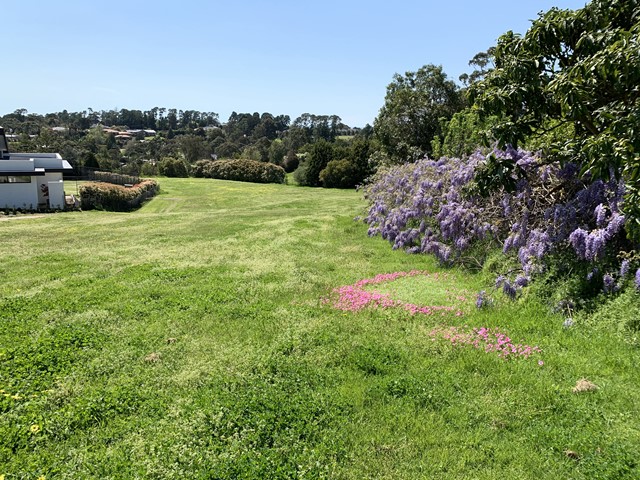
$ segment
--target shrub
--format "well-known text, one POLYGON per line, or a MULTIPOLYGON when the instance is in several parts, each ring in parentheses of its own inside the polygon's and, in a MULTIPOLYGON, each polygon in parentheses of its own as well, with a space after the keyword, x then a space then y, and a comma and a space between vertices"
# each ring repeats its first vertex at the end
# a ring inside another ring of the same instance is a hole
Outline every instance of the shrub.
POLYGON ((340 160, 332 160, 327 165, 320 173, 319 177, 323 187, 328 188, 351 188, 355 187, 359 180, 357 167, 348 160, 344 159, 340 160))
POLYGON ((154 180, 146 179, 132 187, 127 187, 106 183, 89 182, 80 186, 79 190, 82 208, 87 210, 94 209, 101 209, 113 211, 129 211, 138 207, 147 199, 153 197, 159 189, 159 184, 154 180))
POLYGON ((175 158, 167 157, 161 160, 158 165, 159 173, 164 176, 169 177, 179 177, 183 178, 188 177, 188 168, 187 164, 183 161, 175 158))
POLYGON ((204 160, 197 162, 194 173, 198 176, 210 178, 259 183, 285 183, 285 172, 283 168, 274 164, 244 159, 237 160, 218 160, 214 161, 204 160))
POLYGON ((293 177, 296 184, 303 186, 306 186, 307 166, 307 161, 302 161, 293 173, 293 177))
POLYGON ((299 166, 300 162, 297 154, 293 151, 289 151, 286 156, 284 160, 284 168, 287 173, 291 173, 295 171, 299 166))
POLYGON ((200 160, 194 163, 192 170, 192 175, 197 178, 205 178, 206 176, 205 172, 207 168, 212 162, 211 160, 200 160))
POLYGON ((145 161, 142 165, 140 169, 140 174, 146 176, 156 176, 159 174, 157 164, 154 162, 149 161, 145 161))

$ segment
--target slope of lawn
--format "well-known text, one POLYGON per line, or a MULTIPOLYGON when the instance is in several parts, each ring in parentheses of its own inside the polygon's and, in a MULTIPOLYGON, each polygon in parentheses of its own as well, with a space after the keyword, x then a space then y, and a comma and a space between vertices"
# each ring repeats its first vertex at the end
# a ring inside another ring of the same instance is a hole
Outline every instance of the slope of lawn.
POLYGON ((475 309, 475 294, 486 287, 478 276, 454 270, 442 271, 431 258, 392 251, 383 240, 366 237, 366 227, 352 220, 364 207, 357 192, 191 179, 161 179, 161 194, 135 213, 73 212, 0 222, 0 472, 5 479, 150 478, 536 478, 638 478, 640 398, 638 342, 621 338, 617 332, 578 322, 566 329, 563 318, 527 297, 511 304, 497 294, 492 308, 475 309), (589 379, 598 389, 572 392, 580 379, 589 379), (376 275, 415 271, 410 275, 376 275), (414 314, 411 309, 431 307, 414 314))

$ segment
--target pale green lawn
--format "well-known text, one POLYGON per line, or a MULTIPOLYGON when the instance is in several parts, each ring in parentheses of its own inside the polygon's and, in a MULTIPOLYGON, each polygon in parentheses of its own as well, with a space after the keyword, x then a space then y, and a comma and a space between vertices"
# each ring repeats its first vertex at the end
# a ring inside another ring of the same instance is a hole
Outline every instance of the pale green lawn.
POLYGON ((0 389, 9 396, 0 396, 0 474, 7 478, 274 478, 612 478, 638 478, 639 414, 638 349, 612 333, 579 324, 568 330, 562 327, 563 320, 532 300, 510 303, 497 295, 494 309, 475 312, 473 295, 483 286, 479 278, 455 270, 441 283, 415 276, 375 287, 399 300, 420 304, 450 301, 452 290, 467 296, 466 316, 411 316, 401 310, 342 312, 323 302, 334 288, 387 272, 439 269, 431 258, 392 251, 383 240, 366 237, 366 227, 352 220, 364 207, 357 192, 191 179, 160 179, 162 193, 140 210, 132 213, 72 212, 0 224, 0 389), (500 327, 516 340, 543 348, 542 355, 508 362, 474 348, 456 347, 429 334, 436 326, 500 327), (600 387, 595 393, 574 394, 570 389, 584 376, 600 387))

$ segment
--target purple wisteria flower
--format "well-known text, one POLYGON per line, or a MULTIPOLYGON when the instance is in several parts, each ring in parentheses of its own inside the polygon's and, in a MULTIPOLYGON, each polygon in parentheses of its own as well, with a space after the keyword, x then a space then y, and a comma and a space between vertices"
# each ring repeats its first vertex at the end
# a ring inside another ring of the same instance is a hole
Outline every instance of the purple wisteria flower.
POLYGON ((635 278, 635 286, 638 291, 640 291, 640 268, 636 271, 635 278))
POLYGON ((623 278, 627 276, 629 272, 630 268, 630 262, 628 259, 624 259, 621 264, 619 274, 620 277, 623 278))
MULTIPOLYGON (((524 175, 515 179, 515 190, 511 192, 497 191, 485 197, 479 196, 474 186, 474 177, 479 166, 486 164, 486 155, 479 151, 464 159, 442 157, 436 161, 426 158, 410 163, 380 170, 372 183, 364 188, 364 194, 369 203, 369 210, 365 220, 369 227, 369 235, 380 235, 395 248, 414 253, 431 253, 444 264, 476 259, 476 247, 492 249, 501 244, 505 253, 518 262, 523 273, 514 280, 501 276, 496 279, 496 288, 502 288, 507 296, 515 298, 519 289, 524 288, 539 274, 546 271, 550 260, 556 254, 574 254, 577 262, 588 262, 591 271, 587 277, 590 282, 602 279, 605 290, 612 291, 617 289, 616 279, 625 277, 632 265, 623 261, 616 269, 614 259, 620 249, 628 247, 625 232, 625 219, 620 207, 625 192, 624 183, 614 175, 606 182, 580 173, 581 165, 550 163, 529 152, 509 147, 503 150, 495 149, 490 154, 513 163, 524 175), (605 268, 611 272, 605 281, 601 273, 605 268)), ((636 281, 640 290, 640 279, 637 275, 636 281)))
POLYGON ((603 276, 603 289, 605 293, 610 293, 614 291, 615 287, 615 281, 612 275, 608 273, 603 276))
POLYGON ((601 203, 595 208, 594 212, 596 219, 596 224, 598 228, 602 228, 605 224, 606 210, 605 206, 601 203))
POLYGON ((492 298, 487 297, 486 295, 486 291, 482 290, 478 293, 475 304, 478 309, 484 308, 489 306, 493 303, 491 299, 492 298))
POLYGON ((505 295, 512 299, 515 299, 517 295, 517 290, 515 286, 511 284, 507 279, 503 283, 503 291, 505 295))

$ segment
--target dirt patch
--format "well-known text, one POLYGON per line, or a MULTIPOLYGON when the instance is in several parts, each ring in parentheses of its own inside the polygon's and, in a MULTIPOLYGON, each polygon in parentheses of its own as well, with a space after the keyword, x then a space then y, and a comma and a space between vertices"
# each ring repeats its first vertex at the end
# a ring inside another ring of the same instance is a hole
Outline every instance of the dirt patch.
POLYGON ((572 390, 573 393, 578 393, 589 392, 598 390, 598 386, 590 381, 584 378, 577 381, 576 386, 572 390))
POLYGON ((26 219, 30 219, 43 218, 47 216, 43 214, 39 214, 37 215, 0 215, 0 221, 19 220, 26 219))

